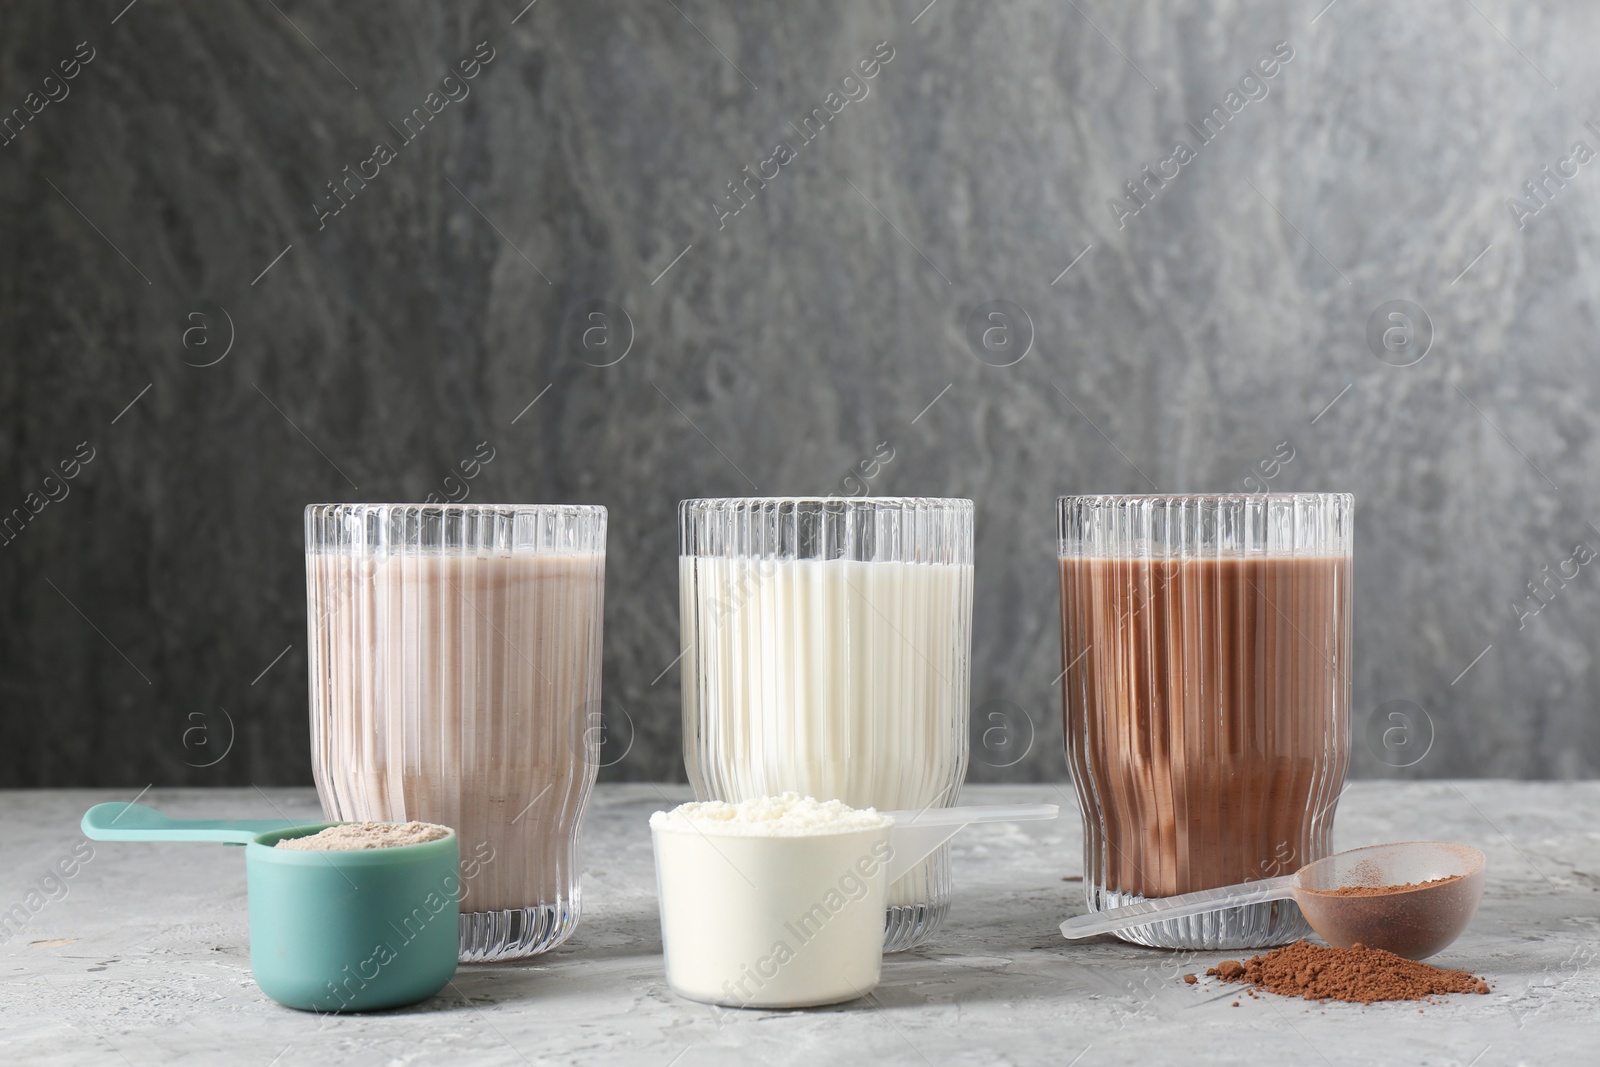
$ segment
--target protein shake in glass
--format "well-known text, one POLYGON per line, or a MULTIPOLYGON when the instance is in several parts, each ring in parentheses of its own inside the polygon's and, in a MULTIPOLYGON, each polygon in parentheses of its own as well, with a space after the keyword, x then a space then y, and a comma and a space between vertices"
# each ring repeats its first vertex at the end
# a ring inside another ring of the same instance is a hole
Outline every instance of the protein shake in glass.
POLYGON ((306 511, 308 615, 313 771, 324 813, 333 820, 440 823, 458 831, 461 856, 461 960, 467 962, 527 956, 547 950, 568 937, 580 917, 578 826, 597 771, 601 636, 606 512, 601 506, 352 504, 311 506, 306 511))
MULTIPOLYGON (((972 504, 966 500, 922 498, 744 498, 686 500, 680 506, 680 609, 684 652, 682 678, 686 767, 697 799, 739 802, 791 792, 856 808, 913 809, 953 805, 966 770, 972 605, 972 504)), ((941 848, 926 864, 889 887, 884 950, 911 948, 933 935, 947 911, 950 886, 948 851, 941 848)))
MULTIPOLYGON (((1085 827, 1085 890, 1091 911, 1284 874, 1329 854, 1332 822, 1350 758, 1349 681, 1352 498, 1347 494, 1270 494, 1219 496, 1091 496, 1060 499, 1059 532, 1066 744, 1085 827)), ((1231 949, 1281 945, 1311 933, 1293 902, 1279 901, 1149 924, 1117 934, 1136 943, 1170 948, 1231 949)))

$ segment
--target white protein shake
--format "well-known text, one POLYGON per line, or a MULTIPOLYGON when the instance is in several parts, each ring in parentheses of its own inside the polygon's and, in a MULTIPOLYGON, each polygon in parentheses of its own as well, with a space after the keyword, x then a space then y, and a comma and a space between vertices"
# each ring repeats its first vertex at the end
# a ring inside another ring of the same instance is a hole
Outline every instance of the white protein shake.
POLYGON ((340 551, 310 551, 306 560, 311 601, 311 720, 315 779, 326 815, 337 820, 425 821, 453 827, 461 838, 463 959, 523 955, 559 944, 577 921, 579 880, 575 852, 579 817, 597 771, 586 730, 598 708, 603 553, 522 552, 469 554, 421 550, 377 556, 340 551))
MULTIPOLYGON (((686 764, 690 781, 701 799, 740 801, 792 792, 859 808, 910 809, 953 804, 966 769, 973 570, 971 564, 684 555, 680 557, 681 623, 685 646, 683 689, 686 764)), ((938 924, 948 893, 948 855, 943 850, 889 888, 892 936, 896 907, 920 909, 913 924, 938 924)))

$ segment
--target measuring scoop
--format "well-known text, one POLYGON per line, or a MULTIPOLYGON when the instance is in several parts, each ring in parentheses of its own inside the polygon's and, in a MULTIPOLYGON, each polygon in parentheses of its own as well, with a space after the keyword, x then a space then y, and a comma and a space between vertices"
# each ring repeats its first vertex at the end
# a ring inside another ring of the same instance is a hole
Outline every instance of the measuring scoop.
POLYGON ((251 969, 260 988, 276 1001, 293 1008, 315 1011, 363 1011, 401 1006, 427 998, 443 988, 455 971, 459 946, 459 848, 457 834, 424 843, 351 851, 275 849, 277 841, 312 834, 335 824, 268 820, 187 820, 170 818, 145 805, 106 802, 88 809, 80 823, 86 836, 99 841, 206 842, 246 846, 251 969))
POLYGON ((1347 948, 1358 943, 1413 959, 1430 957, 1452 943, 1467 927, 1482 897, 1486 859, 1480 850, 1467 845, 1441 842, 1406 842, 1355 848, 1308 864, 1294 874, 1146 901, 1068 919, 1060 927, 1065 938, 1076 939, 1119 931, 1157 921, 1187 917, 1233 907, 1292 898, 1316 933, 1334 947, 1347 948), (1386 890, 1359 895, 1335 892, 1351 888, 1386 890))
POLYGON ((1056 818, 1057 805, 1005 805, 883 812, 879 825, 796 834, 735 833, 707 822, 652 825, 666 974, 671 989, 688 999, 733 1007, 795 1008, 837 1003, 864 996, 875 988, 881 977, 887 887, 968 825, 1056 818))

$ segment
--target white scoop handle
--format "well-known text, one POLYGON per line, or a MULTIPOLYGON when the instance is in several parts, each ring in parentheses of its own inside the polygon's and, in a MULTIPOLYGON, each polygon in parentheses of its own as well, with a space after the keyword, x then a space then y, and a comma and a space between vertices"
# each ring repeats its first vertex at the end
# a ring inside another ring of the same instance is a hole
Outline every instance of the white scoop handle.
POLYGON ((1055 819, 1059 813, 1059 806, 1051 804, 985 805, 949 808, 930 808, 919 811, 907 810, 882 812, 894 821, 890 829, 891 857, 886 868, 887 880, 891 883, 910 871, 967 825, 978 823, 999 823, 1055 819))
POLYGON ((1292 898, 1295 874, 1145 901, 1098 912, 1092 912, 1066 920, 1059 928, 1067 939, 1078 939, 1122 930, 1152 922, 1187 917, 1227 908, 1292 898))

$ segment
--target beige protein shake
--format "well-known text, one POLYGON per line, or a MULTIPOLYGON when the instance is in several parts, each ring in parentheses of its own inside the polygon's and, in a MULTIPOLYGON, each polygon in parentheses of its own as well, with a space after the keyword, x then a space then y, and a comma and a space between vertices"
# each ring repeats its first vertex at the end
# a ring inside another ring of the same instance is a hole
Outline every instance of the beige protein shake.
POLYGON ((461 842, 462 959, 468 961, 529 955, 552 947, 570 934, 579 914, 578 822, 596 772, 603 567, 604 509, 489 506, 337 505, 307 509, 313 763, 316 781, 327 817, 340 820, 425 821, 455 827, 461 842))

